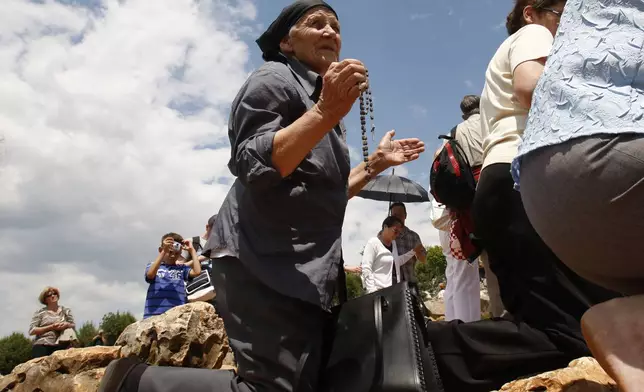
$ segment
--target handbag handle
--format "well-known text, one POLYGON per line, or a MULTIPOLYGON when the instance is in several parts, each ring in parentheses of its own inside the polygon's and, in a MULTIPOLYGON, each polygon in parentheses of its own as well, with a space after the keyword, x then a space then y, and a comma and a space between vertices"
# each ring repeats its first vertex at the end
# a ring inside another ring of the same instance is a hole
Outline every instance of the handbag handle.
POLYGON ((381 383, 383 371, 383 327, 382 310, 388 308, 388 302, 384 296, 376 296, 374 300, 374 322, 376 331, 375 358, 374 376, 371 389, 375 391, 381 383))

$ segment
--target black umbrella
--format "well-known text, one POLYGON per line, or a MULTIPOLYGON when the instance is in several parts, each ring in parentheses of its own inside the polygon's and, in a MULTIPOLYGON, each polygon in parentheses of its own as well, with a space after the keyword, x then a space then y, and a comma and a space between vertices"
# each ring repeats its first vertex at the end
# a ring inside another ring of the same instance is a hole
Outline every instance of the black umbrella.
POLYGON ((412 203, 425 202, 429 202, 430 198, 428 192, 419 184, 404 177, 398 176, 392 173, 391 175, 384 175, 376 176, 356 195, 363 198, 382 201, 412 203))

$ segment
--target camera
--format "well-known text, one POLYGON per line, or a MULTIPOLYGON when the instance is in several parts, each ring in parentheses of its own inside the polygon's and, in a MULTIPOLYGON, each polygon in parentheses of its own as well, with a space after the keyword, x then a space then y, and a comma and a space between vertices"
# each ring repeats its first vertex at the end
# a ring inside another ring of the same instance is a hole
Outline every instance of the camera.
POLYGON ((172 246, 172 249, 177 252, 180 252, 182 249, 182 244, 178 242, 174 242, 172 246))

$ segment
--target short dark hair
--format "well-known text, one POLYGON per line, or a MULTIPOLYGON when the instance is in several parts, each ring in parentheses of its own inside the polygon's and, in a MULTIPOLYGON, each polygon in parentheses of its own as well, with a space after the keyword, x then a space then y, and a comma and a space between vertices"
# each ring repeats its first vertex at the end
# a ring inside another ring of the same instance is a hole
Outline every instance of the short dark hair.
POLYGON ((161 244, 163 244, 164 240, 168 238, 172 238, 177 242, 183 243, 184 240, 182 236, 176 233, 172 232, 171 232, 162 236, 161 240, 161 244))
POLYGON ((389 216, 383 221, 382 228, 382 229, 391 227, 398 224, 399 225, 403 226, 403 225, 402 221, 398 218, 394 216, 389 216))
POLYGON ((523 11, 527 6, 531 6, 537 10, 551 7, 557 4, 566 2, 566 0, 516 0, 514 8, 507 17, 506 24, 508 35, 512 35, 526 25, 526 21, 523 17, 523 11))
POLYGON ((480 113, 480 97, 476 95, 466 95, 463 99, 460 105, 460 108, 463 114, 463 117, 466 119, 474 114, 480 113))
POLYGON ((405 204, 401 202, 396 202, 390 205, 389 211, 393 210, 393 208, 398 207, 402 207, 405 212, 406 213, 407 213, 405 204))

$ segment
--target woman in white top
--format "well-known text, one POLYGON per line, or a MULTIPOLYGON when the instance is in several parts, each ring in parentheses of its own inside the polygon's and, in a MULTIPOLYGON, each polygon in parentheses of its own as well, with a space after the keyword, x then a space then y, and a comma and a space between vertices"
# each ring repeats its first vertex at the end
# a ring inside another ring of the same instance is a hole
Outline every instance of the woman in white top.
MULTIPOLYGON (((393 216, 389 216, 383 221, 382 230, 379 235, 368 240, 364 250, 361 264, 362 280, 363 286, 368 293, 392 286, 392 284, 400 281, 400 266, 404 264, 414 256, 419 249, 414 249, 402 255, 398 255, 395 240, 403 228, 403 223, 397 218, 393 216)), ((418 244, 417 248, 423 246, 418 244)))
MULTIPOLYGON (((525 128, 533 92, 551 49, 565 1, 559 0, 517 0, 506 24, 509 36, 499 47, 489 63, 485 76, 485 83, 480 103, 483 144, 483 165, 474 200, 471 209, 476 235, 481 241, 487 253, 491 269, 497 275, 503 302, 510 313, 528 318, 539 313, 534 312, 534 303, 546 306, 563 302, 565 307, 570 294, 560 289, 552 264, 560 264, 556 258, 535 232, 525 214, 519 193, 514 190, 510 167, 525 128), (562 296, 562 300, 541 301, 540 290, 562 296)), ((565 314, 570 312, 560 306, 555 306, 554 313, 560 313, 565 320, 562 324, 570 323, 565 314)))

